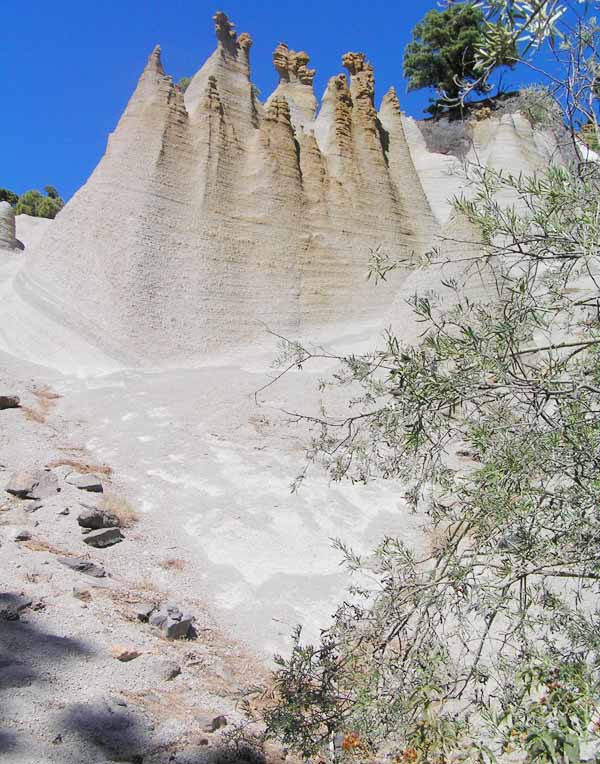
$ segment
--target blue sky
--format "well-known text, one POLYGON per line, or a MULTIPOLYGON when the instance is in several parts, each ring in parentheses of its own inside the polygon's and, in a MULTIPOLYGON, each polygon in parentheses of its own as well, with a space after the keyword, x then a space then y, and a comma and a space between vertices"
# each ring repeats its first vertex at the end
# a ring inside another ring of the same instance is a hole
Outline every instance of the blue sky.
MULTIPOLYGON (((0 185, 20 193, 52 183, 67 199, 83 184, 103 154, 108 134, 112 131, 129 98, 154 44, 162 44, 164 69, 176 79, 196 72, 216 45, 211 17, 216 10, 223 10, 233 19, 239 32, 248 31, 253 36, 252 77, 264 100, 278 83, 271 61, 272 50, 282 40, 295 50, 306 50, 317 73, 315 84, 319 98, 329 77, 341 71, 340 55, 350 50, 365 52, 374 65, 378 100, 392 84, 396 86, 405 112, 420 116, 430 94, 424 91, 408 94, 402 74, 402 56, 413 26, 435 4, 435 0, 371 0, 356 5, 338 0, 222 0, 147 0, 29 0, 26 4, 1 0, 0 57, 3 110, 0 132, 0 185)), ((524 73, 505 72, 503 84, 519 86, 527 77, 524 73)))

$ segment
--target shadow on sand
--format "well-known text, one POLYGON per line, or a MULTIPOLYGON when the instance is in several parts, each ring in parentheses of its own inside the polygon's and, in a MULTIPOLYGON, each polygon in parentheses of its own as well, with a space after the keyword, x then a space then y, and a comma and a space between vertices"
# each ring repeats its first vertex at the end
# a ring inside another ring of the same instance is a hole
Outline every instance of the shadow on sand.
POLYGON ((71 698, 52 695, 52 676, 69 662, 84 660, 94 655, 94 651, 82 641, 49 633, 27 621, 27 601, 20 595, 0 591, 0 756, 13 753, 17 759, 28 763, 34 761, 40 746, 45 750, 43 764, 104 764, 110 762, 139 764, 263 764, 264 758, 249 746, 162 745, 153 735, 154 726, 146 717, 117 698, 81 703, 70 702, 71 698), (48 740, 33 742, 29 713, 34 709, 36 715, 49 686, 51 702, 56 705, 56 713, 48 713, 48 740), (56 740, 49 739, 56 733, 56 740))

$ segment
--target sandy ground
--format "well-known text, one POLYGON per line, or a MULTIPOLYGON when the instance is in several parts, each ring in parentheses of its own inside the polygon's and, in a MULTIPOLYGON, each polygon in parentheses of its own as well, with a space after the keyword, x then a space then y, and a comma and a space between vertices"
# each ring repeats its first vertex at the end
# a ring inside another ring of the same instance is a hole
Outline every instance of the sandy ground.
MULTIPOLYGON (((265 676, 263 662, 219 624, 210 612, 203 575, 189 553, 179 545, 175 523, 153 523, 146 514, 124 531, 125 541, 105 549, 89 549, 76 520, 82 501, 97 503, 102 497, 75 489, 64 480, 74 467, 59 462, 70 462, 80 468, 94 464, 93 457, 74 436, 82 431, 84 420, 68 420, 63 399, 43 371, 0 356, 0 389, 20 393, 22 408, 0 411, 0 483, 3 487, 15 469, 53 466, 61 491, 43 502, 36 512, 24 511, 32 503, 14 498, 3 491, 0 500, 0 607, 26 602, 18 620, 9 620, 0 611, 0 752, 3 761, 20 764, 101 762, 107 760, 157 762, 210 761, 222 748, 221 737, 204 731, 208 719, 225 714, 229 723, 224 732, 238 719, 236 691, 265 676), (139 604, 173 602, 196 618, 197 639, 172 642, 163 638, 155 628, 136 619, 139 604), (58 562, 61 555, 85 557, 105 567, 107 577, 96 579, 71 570, 58 562), (133 649, 140 655, 128 663, 114 659, 111 652, 116 645, 133 649), (181 674, 169 680, 164 673, 174 663, 181 674), (14 536, 24 530, 31 538, 18 542, 14 536)), ((122 498, 127 489, 116 473, 101 476, 106 494, 122 498)))
MULTIPOLYGON (((264 675, 274 652, 287 650, 291 628, 302 622, 310 638, 326 625, 348 582, 330 539, 338 537, 365 553, 387 532, 414 540, 419 524, 403 504, 401 485, 380 483, 362 487, 334 483, 317 467, 298 494, 290 493, 290 483, 302 468, 308 433, 281 411, 316 412, 320 397, 315 388, 326 367, 290 373, 282 382, 254 395, 275 373, 271 365, 277 348, 272 339, 235 357, 215 357, 200 368, 140 372, 123 369, 107 374, 82 373, 82 348, 76 345, 78 374, 67 374, 30 362, 26 330, 21 354, 14 344, 0 352, 0 393, 20 394, 24 408, 0 412, 0 489, 14 471, 67 460, 111 467, 105 490, 128 500, 140 516, 121 544, 102 550, 88 550, 76 521, 82 492, 63 482, 68 466, 54 468, 64 490, 35 513, 24 513, 23 504, 3 493, 0 502, 0 563, 3 594, 30 596, 34 602, 16 622, 0 621, 0 753, 9 763, 127 761, 162 762, 203 762, 220 750, 219 734, 208 735, 201 729, 207 715, 226 714, 230 723, 237 718, 235 692, 264 675), (197 616, 198 640, 172 643, 135 619, 135 605, 147 601, 174 601, 197 616), (60 552, 87 556, 105 566, 111 576, 96 582, 57 563, 60 552), (118 662, 109 651, 116 644, 134 647, 141 655, 129 663, 118 662), (160 678, 159 663, 175 660, 182 673, 171 682, 160 678), (72 593, 80 585, 90 590, 90 601, 80 601, 72 593), (14 541, 15 533, 24 528, 33 535, 30 542, 14 541)), ((373 340, 373 327, 347 326, 332 329, 331 347, 357 348, 373 340)), ((0 264, 0 300, 13 300, 12 279, 19 266, 8 260, 0 264)))

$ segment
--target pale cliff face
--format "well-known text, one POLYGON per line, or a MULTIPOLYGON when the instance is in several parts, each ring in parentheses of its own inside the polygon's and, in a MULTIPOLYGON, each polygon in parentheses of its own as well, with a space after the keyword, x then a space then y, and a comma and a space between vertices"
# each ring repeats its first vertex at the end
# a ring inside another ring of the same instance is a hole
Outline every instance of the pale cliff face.
MULTIPOLYGON (((412 124, 403 120, 395 91, 389 92, 376 112, 374 70, 362 53, 347 53, 342 60, 348 74, 333 76, 318 110, 308 55, 278 44, 273 60, 281 82, 263 106, 250 79, 250 36, 237 34, 225 14, 215 15, 216 49, 192 81, 184 97, 163 70, 157 46, 95 172, 60 214, 30 255, 15 284, 27 311, 35 309, 76 332, 105 355, 131 365, 177 364, 253 341, 267 327, 290 334, 345 320, 382 320, 395 301, 397 287, 369 288, 365 281, 369 252, 378 247, 392 257, 416 258, 433 245, 448 212, 442 201, 453 195, 455 180, 440 180, 452 159, 425 151, 412 124)), ((481 139, 490 162, 531 162, 535 140, 514 120, 481 139)))
POLYGON ((0 204, 0 250, 23 250, 23 245, 16 239, 15 211, 7 201, 2 201, 0 204))

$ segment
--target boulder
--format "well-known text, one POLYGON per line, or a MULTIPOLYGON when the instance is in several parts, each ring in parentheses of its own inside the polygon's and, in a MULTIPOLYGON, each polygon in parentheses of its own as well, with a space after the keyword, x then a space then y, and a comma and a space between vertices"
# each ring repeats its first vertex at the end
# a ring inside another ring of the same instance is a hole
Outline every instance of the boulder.
POLYGON ((21 611, 31 607, 34 604, 32 598, 22 595, 15 595, 8 593, 0 593, 0 620, 9 621, 14 621, 19 620, 21 611))
POLYGON ((13 474, 5 488, 6 492, 23 499, 39 499, 46 498, 60 491, 56 475, 50 471, 46 470, 22 470, 13 474))
POLYGON ((20 615, 17 609, 13 605, 9 604, 0 604, 0 621, 16 621, 20 619, 20 615))
POLYGON ((15 531, 13 535, 13 540, 18 542, 27 541, 31 540, 32 536, 30 531, 26 529, 20 529, 15 531))
POLYGON ((192 637, 194 633, 193 626, 193 616, 184 614, 179 608, 171 603, 168 603, 152 614, 149 618, 149 623, 159 629, 164 637, 168 639, 182 639, 192 637))
POLYGON ((83 557, 59 557, 57 559, 59 563, 68 567, 74 570, 96 578, 104 578, 107 574, 103 567, 83 557))
POLYGON ((18 396, 6 395, 0 395, 0 410, 11 409, 20 407, 20 399, 18 396))
POLYGON ((111 649, 111 655, 116 659, 122 662, 128 662, 140 656, 141 654, 140 652, 133 648, 120 645, 114 645, 111 649))
POLYGON ((83 505, 84 509, 79 514, 77 520, 79 525, 83 528, 87 528, 92 530, 96 530, 104 528, 113 528, 119 526, 119 518, 114 514, 100 508, 88 505, 83 505))
POLYGON ((113 545, 122 541, 124 537, 119 528, 111 527, 90 531, 84 539, 84 543, 94 547, 101 548, 113 545))
POLYGON ((66 482, 82 490, 101 493, 103 490, 102 482, 98 476, 93 474, 71 473, 66 477, 66 482))
POLYGON ((204 732, 212 733, 223 727, 227 726, 228 722, 227 718, 223 715, 214 716, 210 714, 202 713, 195 715, 196 720, 204 732))
POLYGON ((142 603, 135 608, 135 614, 138 621, 144 622, 148 622, 151 615, 156 609, 155 605, 151 603, 142 603))

